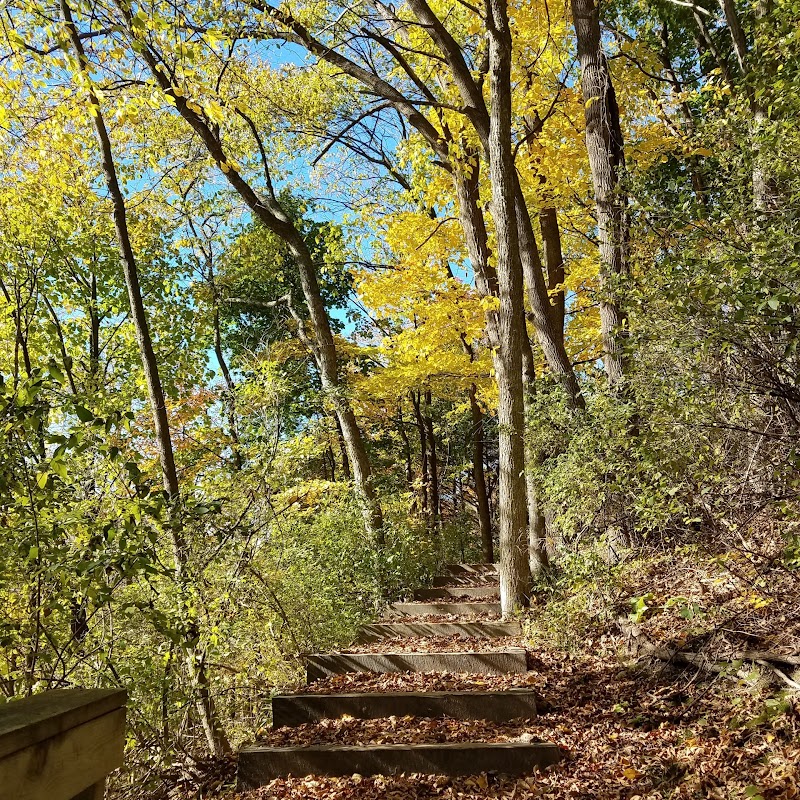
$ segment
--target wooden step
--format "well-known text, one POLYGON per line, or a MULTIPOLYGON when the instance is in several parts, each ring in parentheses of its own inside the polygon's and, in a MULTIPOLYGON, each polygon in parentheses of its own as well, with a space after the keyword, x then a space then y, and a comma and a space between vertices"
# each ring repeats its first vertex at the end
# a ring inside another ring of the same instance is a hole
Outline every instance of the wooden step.
POLYGON ((359 636, 359 641, 368 642, 390 638, 441 637, 478 638, 496 638, 521 635, 522 631, 520 623, 516 622, 477 622, 433 623, 378 623, 362 626, 359 636))
POLYGON ((531 719, 537 714, 535 692, 526 688, 501 691, 404 692, 371 693, 280 695, 272 698, 273 728, 319 722, 323 719, 336 719, 347 716, 359 719, 379 719, 394 716, 430 717, 439 718, 444 717, 463 720, 483 719, 498 723, 520 718, 531 719))
POLYGON ((431 583, 432 587, 463 586, 482 586, 491 585, 499 588, 499 576, 487 573, 482 575, 472 574, 467 574, 459 576, 447 575, 434 577, 431 583))
POLYGON ((499 596, 499 586, 458 587, 448 587, 428 588, 418 589, 414 591, 413 596, 415 600, 430 600, 465 597, 474 598, 490 598, 499 596))
POLYGON ((513 647, 481 652, 468 651, 462 652, 346 653, 314 654, 306 656, 307 682, 335 675, 356 672, 394 673, 409 672, 436 672, 494 674, 523 673, 527 671, 526 649, 513 647))
POLYGON ((472 564, 464 563, 458 564, 449 564, 445 566, 444 570, 446 574, 457 576, 476 574, 483 575, 488 574, 499 575, 497 564, 491 563, 476 563, 472 564))
POLYGON ((501 612, 501 606, 499 602, 437 602, 424 603, 420 602, 412 602, 408 603, 394 603, 387 608, 386 617, 439 615, 470 616, 478 614, 489 614, 499 616, 501 612))
POLYGON ((238 763, 238 790, 247 790, 259 787, 277 778, 289 775, 301 777, 310 775, 339 776, 358 774, 363 776, 408 773, 441 774, 449 776, 470 775, 491 772, 513 775, 529 774, 559 761, 561 756, 558 746, 548 743, 466 743, 392 744, 364 746, 319 745, 307 747, 275 748, 254 745, 240 749, 238 763))

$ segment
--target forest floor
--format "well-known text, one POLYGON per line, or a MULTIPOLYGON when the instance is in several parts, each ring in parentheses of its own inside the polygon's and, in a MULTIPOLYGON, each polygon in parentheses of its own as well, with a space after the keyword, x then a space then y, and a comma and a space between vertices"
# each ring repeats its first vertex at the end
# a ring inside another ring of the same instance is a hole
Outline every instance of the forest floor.
POLYGON ((530 673, 521 676, 405 675, 344 675, 317 682, 306 690, 315 692, 489 689, 532 686, 540 697, 538 718, 507 723, 401 718, 367 720, 346 719, 272 731, 265 727, 263 741, 278 746, 327 743, 544 740, 559 744, 565 758, 542 774, 516 780, 493 775, 454 778, 420 775, 330 778, 318 777, 279 779, 258 790, 238 795, 230 786, 233 762, 214 765, 199 783, 172 786, 170 797, 236 800, 396 800, 554 797, 638 800, 661 798, 745 798, 771 800, 800 797, 800 574, 781 540, 765 531, 756 539, 724 553, 706 551, 697 544, 629 563, 606 579, 586 578, 542 593, 525 623, 530 673))

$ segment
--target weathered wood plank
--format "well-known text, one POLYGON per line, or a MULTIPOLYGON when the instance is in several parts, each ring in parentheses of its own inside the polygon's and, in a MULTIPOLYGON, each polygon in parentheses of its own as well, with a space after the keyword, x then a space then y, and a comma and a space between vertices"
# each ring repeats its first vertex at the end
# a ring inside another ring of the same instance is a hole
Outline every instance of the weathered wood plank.
POLYGON ((464 720, 484 719, 496 722, 503 722, 518 718, 533 718, 537 714, 535 693, 531 689, 520 688, 502 691, 399 692, 371 693, 278 695, 272 698, 273 727, 294 726, 347 716, 359 719, 378 719, 394 716, 430 717, 435 718, 447 717, 464 720))
POLYGON ((105 714, 41 740, 0 760, 0 796, 5 800, 70 800, 104 780, 107 774, 122 765, 125 727, 125 708, 118 708, 105 714))
POLYGON ((124 689, 58 689, 18 700, 14 700, 0 706, 0 759, 8 755, 108 713, 125 705, 127 694, 124 689))
POLYGON ((358 639, 361 642, 373 642, 381 639, 394 638, 405 638, 456 637, 469 639, 476 638, 490 638, 521 636, 522 630, 521 624, 515 621, 503 622, 466 621, 454 623, 374 623, 361 627, 358 639))
POLYGON ((479 614, 501 615, 501 606, 499 602, 445 602, 415 603, 393 603, 387 609, 385 617, 439 615, 449 615, 469 617, 479 614))
POLYGON ((480 652, 412 652, 390 653, 350 653, 310 654, 306 656, 308 682, 350 672, 400 673, 405 672, 433 672, 499 674, 525 673, 527 669, 526 649, 512 647, 480 652))

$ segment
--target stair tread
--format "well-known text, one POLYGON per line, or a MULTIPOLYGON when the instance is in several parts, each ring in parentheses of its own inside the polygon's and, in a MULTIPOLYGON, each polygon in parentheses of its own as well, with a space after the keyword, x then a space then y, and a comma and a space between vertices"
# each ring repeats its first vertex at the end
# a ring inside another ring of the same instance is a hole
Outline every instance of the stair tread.
POLYGON ((355 745, 325 744, 287 746, 284 747, 254 744, 242 747, 239 753, 249 753, 262 751, 277 752, 293 752, 302 753, 318 751, 347 751, 408 750, 416 750, 477 749, 481 748, 494 749, 521 749, 543 747, 559 749, 557 745, 543 741, 535 742, 444 742, 377 744, 355 745))
POLYGON ((536 691, 532 688, 524 687, 517 687, 505 689, 483 689, 435 691, 420 690, 406 691, 380 691, 350 692, 323 694, 301 693, 289 693, 274 695, 272 699, 305 698, 344 698, 421 696, 430 697, 465 696, 477 695, 482 696, 494 696, 498 695, 511 696, 535 695, 536 691))

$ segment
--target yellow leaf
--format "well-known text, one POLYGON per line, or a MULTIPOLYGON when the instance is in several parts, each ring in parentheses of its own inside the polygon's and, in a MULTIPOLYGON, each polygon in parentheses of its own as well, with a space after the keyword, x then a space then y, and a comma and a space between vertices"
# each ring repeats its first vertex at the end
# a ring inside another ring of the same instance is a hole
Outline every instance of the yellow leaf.
POLYGON ((632 781, 639 777, 641 773, 636 769, 632 767, 627 767, 623 772, 623 776, 627 779, 632 781))

